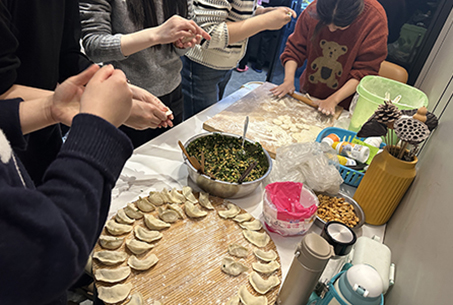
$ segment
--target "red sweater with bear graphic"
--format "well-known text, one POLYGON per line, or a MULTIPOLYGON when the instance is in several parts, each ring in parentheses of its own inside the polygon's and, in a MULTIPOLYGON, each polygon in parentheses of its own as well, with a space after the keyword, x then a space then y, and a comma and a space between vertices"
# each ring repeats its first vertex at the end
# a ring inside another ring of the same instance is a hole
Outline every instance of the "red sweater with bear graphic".
MULTIPOLYGON (((354 78, 358 80, 367 75, 377 75, 382 61, 387 57, 387 40, 388 32, 386 12, 376 0, 365 0, 363 11, 347 29, 331 32, 327 27, 323 27, 318 33, 317 37, 312 41, 313 34, 318 21, 316 17, 316 0, 305 9, 299 17, 293 34, 289 36, 285 49, 280 58, 283 65, 289 60, 296 61, 300 68, 307 59, 307 66, 300 78, 300 90, 320 99, 325 99, 346 83, 349 79, 354 78)), ((351 97, 338 104, 348 109, 351 97)))

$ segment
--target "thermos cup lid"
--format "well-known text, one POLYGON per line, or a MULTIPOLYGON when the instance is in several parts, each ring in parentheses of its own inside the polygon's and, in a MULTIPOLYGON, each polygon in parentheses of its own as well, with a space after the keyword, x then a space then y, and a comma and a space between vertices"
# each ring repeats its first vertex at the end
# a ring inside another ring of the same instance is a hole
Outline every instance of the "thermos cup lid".
POLYGON ((357 239, 356 235, 351 228, 340 222, 336 221, 332 221, 326 223, 321 233, 321 235, 329 244, 333 246, 334 250, 336 256, 343 256, 349 254, 351 250, 357 239))
POLYGON ((313 233, 308 233, 302 240, 298 250, 299 250, 300 254, 298 260, 305 266, 310 269, 315 270, 324 269, 327 260, 331 258, 334 254, 333 248, 324 238, 317 234, 313 233))

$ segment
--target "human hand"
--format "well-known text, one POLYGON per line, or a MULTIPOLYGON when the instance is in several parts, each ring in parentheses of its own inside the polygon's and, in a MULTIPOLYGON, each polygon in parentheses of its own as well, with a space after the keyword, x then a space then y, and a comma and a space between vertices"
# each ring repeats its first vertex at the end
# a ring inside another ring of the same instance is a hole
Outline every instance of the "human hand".
POLYGON ((161 102, 159 98, 156 97, 145 89, 138 87, 134 85, 130 85, 133 95, 134 102, 132 112, 132 117, 127 120, 126 125, 135 129, 142 130, 147 128, 168 127, 168 126, 173 127, 172 121, 175 117, 171 114, 167 116, 166 112, 170 110, 166 105, 161 102), (136 104, 138 102, 148 103, 149 105, 136 104))
POLYGON ((112 65, 106 65, 96 72, 87 85, 80 101, 80 113, 88 113, 99 116, 117 127, 121 125, 128 118, 131 111, 132 101, 132 93, 127 83, 127 80, 124 74, 121 70, 114 69, 112 65))
POLYGON ((157 34, 156 32, 157 40, 160 44, 164 44, 173 43, 178 41, 182 42, 183 45, 187 45, 187 47, 192 47, 203 38, 209 40, 211 39, 210 35, 198 26, 193 20, 189 20, 181 17, 177 15, 174 15, 165 22, 156 28, 157 34), (202 36, 197 38, 197 34, 198 35, 202 36))
POLYGON ((295 18, 298 16, 297 15, 294 10, 291 9, 287 7, 277 7, 273 9, 261 15, 259 15, 266 19, 265 24, 265 28, 268 30, 278 30, 291 21, 291 17, 295 18))
POLYGON ((294 93, 295 89, 294 83, 294 79, 291 80, 285 81, 280 85, 276 87, 275 87, 270 90, 273 95, 279 98, 281 98, 285 96, 286 94, 290 94, 294 93))
POLYGON ((177 48, 181 49, 190 48, 194 47, 196 44, 200 44, 203 37, 199 34, 195 35, 196 36, 185 38, 180 38, 178 41, 174 42, 174 44, 177 48))
POLYGON ((326 115, 333 115, 335 112, 335 108, 337 105, 337 104, 333 99, 329 98, 326 98, 328 99, 314 101, 315 104, 318 104, 318 111, 319 111, 326 115))
POLYGON ((98 65, 92 65, 84 71, 74 76, 69 78, 57 87, 52 98, 52 102, 50 108, 50 115, 53 121, 62 123, 70 127, 73 117, 80 112, 80 99, 85 88, 84 87, 97 71, 100 69, 98 65))

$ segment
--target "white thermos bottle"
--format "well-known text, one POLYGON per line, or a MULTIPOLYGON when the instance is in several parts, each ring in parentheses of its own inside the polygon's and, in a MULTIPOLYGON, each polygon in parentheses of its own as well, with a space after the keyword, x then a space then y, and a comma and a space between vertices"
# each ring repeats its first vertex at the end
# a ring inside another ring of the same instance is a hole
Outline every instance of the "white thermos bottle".
POLYGON ((323 271, 329 259, 335 255, 333 247, 322 237, 314 233, 310 233, 304 236, 296 251, 290 268, 277 298, 277 304, 282 305, 295 305, 306 304, 317 283, 319 278, 323 271))

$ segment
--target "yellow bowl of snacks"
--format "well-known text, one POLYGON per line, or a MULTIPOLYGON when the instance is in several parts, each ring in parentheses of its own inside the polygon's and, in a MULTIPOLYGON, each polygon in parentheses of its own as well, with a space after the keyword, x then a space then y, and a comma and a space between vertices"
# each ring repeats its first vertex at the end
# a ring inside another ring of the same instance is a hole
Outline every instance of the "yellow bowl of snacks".
POLYGON ((319 202, 315 224, 322 228, 328 221, 338 221, 344 223, 352 229, 355 230, 359 229, 365 222, 365 215, 359 204, 351 197, 340 191, 336 195, 332 195, 324 193, 318 193, 317 195, 319 202))
POLYGON ((235 134, 217 133, 205 133, 199 134, 189 139, 184 145, 187 152, 190 157, 194 157, 201 163, 203 152, 205 175, 195 169, 183 153, 183 158, 188 170, 190 178, 202 189, 210 194, 224 198, 239 198, 252 193, 269 174, 272 168, 272 159, 259 143, 246 139, 244 146, 244 150, 242 150, 242 137, 235 134), (237 181, 248 168, 253 162, 257 162, 254 167, 241 183, 237 181))

